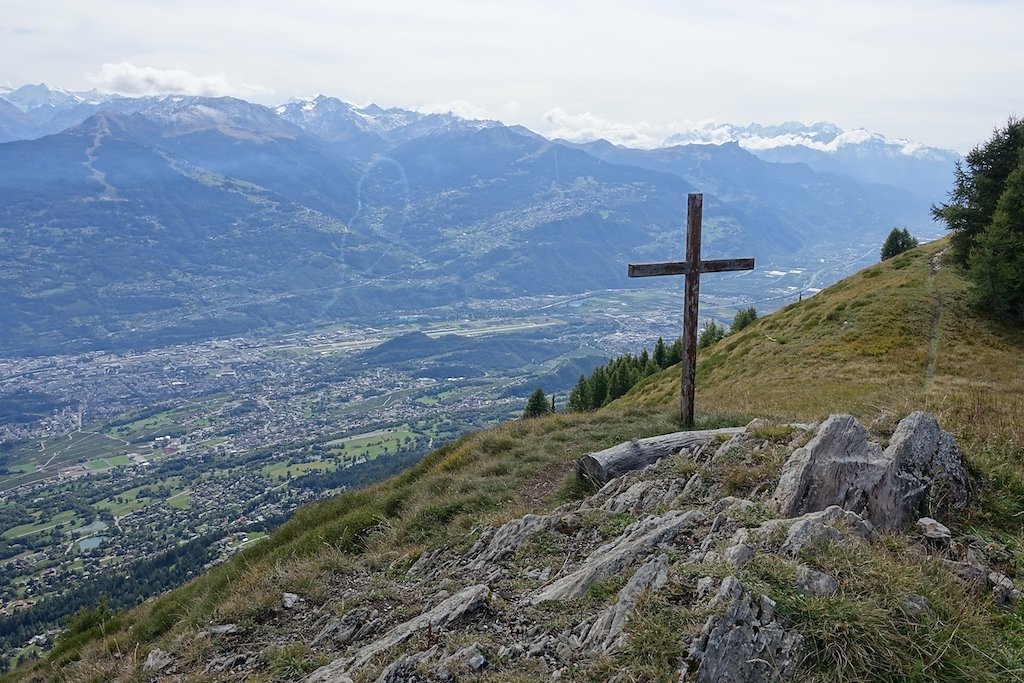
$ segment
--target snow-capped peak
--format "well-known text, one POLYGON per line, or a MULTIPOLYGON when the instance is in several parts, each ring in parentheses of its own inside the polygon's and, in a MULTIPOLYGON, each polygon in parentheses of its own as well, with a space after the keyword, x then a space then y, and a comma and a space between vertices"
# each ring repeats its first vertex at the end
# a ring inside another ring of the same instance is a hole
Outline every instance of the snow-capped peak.
POLYGON ((903 138, 892 138, 861 128, 845 131, 835 124, 827 122, 807 124, 791 121, 776 125, 752 124, 748 126, 739 126, 711 121, 703 121, 667 138, 662 146, 686 144, 722 144, 735 141, 743 148, 755 153, 781 148, 801 147, 825 153, 834 153, 846 148, 868 146, 892 155, 901 155, 919 158, 948 158, 956 153, 929 147, 903 138))

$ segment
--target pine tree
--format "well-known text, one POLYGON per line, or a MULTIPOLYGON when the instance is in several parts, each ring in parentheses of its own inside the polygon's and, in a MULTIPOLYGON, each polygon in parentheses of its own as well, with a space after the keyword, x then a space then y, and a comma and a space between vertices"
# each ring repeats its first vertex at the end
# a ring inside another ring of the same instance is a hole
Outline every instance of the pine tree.
POLYGON ((1024 150, 1024 120, 1010 117, 1005 128, 996 130, 989 141, 972 149, 965 158, 966 164, 958 163, 955 170, 954 186, 949 195, 949 202, 932 208, 934 219, 944 221, 951 232, 952 254, 955 261, 966 265, 974 245, 991 223, 1008 178, 1021 161, 1024 150))
POLYGON ((591 409, 596 409, 602 407, 607 402, 608 386, 608 377, 607 372, 604 367, 599 367, 593 372, 590 380, 591 388, 591 409))
POLYGON ((567 412, 584 412, 592 409, 592 399, 590 391, 590 383, 586 377, 581 374, 578 381, 571 391, 568 399, 567 408, 567 412))
POLYGON ((703 349, 709 347, 721 339, 725 336, 725 329, 714 320, 710 319, 705 321, 704 327, 701 331, 698 337, 698 341, 697 345, 699 349, 703 349))
POLYGON ((630 363, 628 361, 616 363, 612 371, 608 388, 608 402, 612 401, 626 394, 632 386, 634 382, 632 381, 630 363))
POLYGON ((882 246, 880 256, 882 261, 884 261, 918 246, 918 240, 912 236, 908 229, 904 228, 893 228, 882 246))
POLYGON ((659 368, 663 368, 667 367, 667 350, 663 338, 659 337, 654 347, 653 358, 654 362, 658 365, 659 368))
POLYGON ((982 306, 1000 314, 1024 317, 1024 159, 1006 180, 1005 188, 1000 197, 991 223, 978 238, 969 256, 970 277, 976 283, 979 302, 982 306))
POLYGON ((530 396, 522 415, 523 420, 548 414, 551 412, 549 403, 545 394, 541 388, 537 388, 530 396))
POLYGON ((729 334, 734 334, 745 328, 756 320, 758 316, 755 307, 748 307, 737 312, 729 331, 729 334))
POLYGON ((681 337, 677 337, 671 347, 668 356, 667 365, 669 366, 674 365, 682 361, 683 350, 681 337))

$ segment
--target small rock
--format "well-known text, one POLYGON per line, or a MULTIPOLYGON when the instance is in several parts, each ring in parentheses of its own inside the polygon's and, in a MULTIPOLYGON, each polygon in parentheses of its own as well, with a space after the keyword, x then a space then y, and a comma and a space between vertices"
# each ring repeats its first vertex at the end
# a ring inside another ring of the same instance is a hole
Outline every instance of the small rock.
POLYGON ((835 595, 838 591, 839 585, 836 579, 826 574, 802 565, 797 568, 795 576, 795 581, 797 588, 806 594, 823 597, 829 597, 835 595))
POLYGON ((291 609, 299 602, 300 598, 297 594, 288 592, 284 592, 282 600, 283 606, 286 609, 291 609))
POLYGON ((742 543, 732 546, 726 549, 723 554, 725 560, 732 568, 739 569, 748 564, 755 554, 755 549, 745 543, 742 543))
POLYGON ((474 643, 473 645, 465 647, 457 651, 443 660, 442 666, 445 670, 450 671, 462 669, 467 669, 472 672, 480 672, 490 664, 481 652, 479 643, 474 643))
POLYGON ((239 631, 237 624, 231 623, 229 624, 215 625, 204 631, 197 632, 195 637, 198 639, 202 639, 211 635, 224 635, 233 634, 239 631))
POLYGON ((979 586, 983 586, 987 577, 987 571, 982 567, 964 562, 942 559, 941 561, 943 565, 966 582, 979 586))
POLYGON ((715 579, 709 576, 701 577, 697 580, 696 593, 698 599, 703 600, 710 594, 714 587, 715 579))
POLYGON ((533 657, 540 657, 544 652, 547 646, 548 636, 544 636, 534 642, 528 647, 527 652, 528 656, 533 657))
POLYGON ((923 613, 929 615, 935 615, 928 600, 923 596, 916 594, 911 594, 905 601, 904 605, 907 611, 911 613, 923 613))
POLYGON ((733 513, 746 511, 757 506, 755 503, 747 499, 731 496, 727 496, 714 503, 711 507, 712 512, 719 513, 725 513, 727 516, 733 513))
POLYGON ((952 534, 948 528, 936 520, 929 517, 922 517, 917 521, 916 526, 917 530, 927 539, 944 546, 948 545, 952 539, 952 534))
POLYGON ((154 648, 149 654, 142 668, 147 671, 160 671, 165 668, 173 662, 173 658, 171 654, 163 651, 158 648, 154 648))
POLYGON ((1012 581, 1000 572, 989 572, 988 579, 992 586, 992 591, 996 604, 1007 607, 1014 605, 1020 602, 1022 597, 1021 591, 1016 588, 1012 581))
MULTIPOLYGON (((855 513, 836 506, 831 506, 822 511, 809 513, 792 520, 786 539, 781 548, 782 552, 789 557, 795 557, 803 547, 828 540, 838 542, 844 540, 846 536, 836 525, 850 530, 854 536, 864 539, 869 539, 875 534, 872 524, 855 513)), ((786 520, 769 520, 758 528, 766 531, 778 526, 780 522, 784 524, 786 520)))
POLYGON ((204 670, 204 673, 227 671, 246 664, 247 659, 247 655, 243 654, 236 654, 215 658, 209 662, 204 670))
MULTIPOLYGON (((427 650, 409 655, 405 655, 394 661, 380 674, 375 683, 408 683, 420 680, 416 673, 417 668, 434 657, 439 646, 435 645, 427 650)), ((337 679, 331 678, 332 683, 337 679)))

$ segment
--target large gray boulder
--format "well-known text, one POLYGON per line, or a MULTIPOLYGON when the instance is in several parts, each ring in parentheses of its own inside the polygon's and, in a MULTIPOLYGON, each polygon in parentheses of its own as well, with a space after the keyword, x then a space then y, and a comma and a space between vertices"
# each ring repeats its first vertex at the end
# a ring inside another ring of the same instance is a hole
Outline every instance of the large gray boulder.
POLYGON ((805 446, 796 450, 785 464, 773 498, 774 505, 784 516, 792 517, 836 505, 859 514, 880 531, 896 531, 926 514, 942 516, 967 505, 970 493, 962 455, 952 435, 940 429, 934 417, 922 412, 915 412, 900 422, 886 449, 869 440, 868 431, 850 415, 833 415, 822 424, 816 436, 805 446))

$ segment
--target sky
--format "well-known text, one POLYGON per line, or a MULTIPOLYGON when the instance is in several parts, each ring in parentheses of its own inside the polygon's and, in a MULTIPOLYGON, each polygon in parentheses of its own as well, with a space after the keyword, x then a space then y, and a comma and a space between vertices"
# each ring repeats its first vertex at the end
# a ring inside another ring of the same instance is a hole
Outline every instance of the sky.
POLYGON ((655 146, 674 133, 708 126, 710 121, 733 124, 830 121, 847 130, 861 128, 963 153, 987 138, 1012 115, 1024 115, 1024 3, 1017 0, 805 0, 692 2, 688 0, 505 0, 375 0, 371 1, 280 0, 0 0, 0 86, 39 83, 75 90, 97 89, 129 95, 171 93, 232 95, 269 105, 322 93, 348 101, 454 113, 521 124, 545 134, 580 140, 604 137, 623 144, 655 146))

